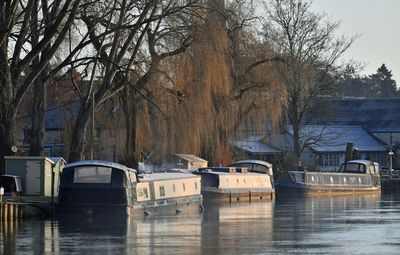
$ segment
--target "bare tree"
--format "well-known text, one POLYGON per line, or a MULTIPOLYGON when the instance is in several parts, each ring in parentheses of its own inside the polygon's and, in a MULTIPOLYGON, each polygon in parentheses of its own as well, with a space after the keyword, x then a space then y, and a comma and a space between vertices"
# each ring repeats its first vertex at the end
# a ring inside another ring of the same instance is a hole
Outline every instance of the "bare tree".
POLYGON ((323 81, 327 74, 333 74, 343 67, 337 62, 343 53, 349 48, 356 38, 356 36, 350 38, 336 37, 336 32, 340 25, 340 22, 332 22, 328 20, 325 14, 317 14, 311 11, 309 2, 294 0, 272 0, 265 4, 266 18, 264 25, 265 37, 266 42, 276 53, 280 57, 285 59, 285 64, 278 65, 278 70, 285 86, 287 95, 287 101, 285 109, 289 123, 293 126, 294 140, 294 152, 299 166, 303 148, 301 145, 300 133, 304 116, 308 112, 319 95, 323 94, 330 89, 330 83, 324 83, 323 81))
MULTIPOLYGON (((121 92, 128 85, 136 91, 142 91, 153 75, 158 69, 162 59, 182 52, 187 46, 188 42, 182 38, 179 43, 172 44, 177 47, 172 49, 167 43, 165 34, 171 26, 170 22, 173 16, 176 19, 191 17, 186 13, 191 11, 196 4, 190 1, 183 2, 171 1, 143 1, 121 0, 110 2, 96 2, 82 11, 81 19, 89 33, 89 41, 94 53, 93 56, 86 56, 73 60, 74 65, 84 66, 86 72, 91 74, 89 84, 84 90, 77 85, 77 90, 81 100, 81 105, 77 117, 72 137, 70 153, 68 157, 69 161, 84 159, 87 146, 87 135, 91 114, 91 110, 99 108, 104 102, 121 92)), ((127 149, 132 150, 134 145, 130 145, 127 149)), ((183 36, 187 37, 181 30, 183 36)), ((133 161, 128 164, 133 165, 133 161)))
POLYGON ((0 95, 0 134, 1 138, 0 147, 0 156, 1 166, 4 166, 4 155, 11 155, 11 147, 15 145, 16 121, 17 112, 22 99, 25 93, 32 83, 36 81, 48 64, 58 49, 69 29, 76 15, 81 0, 67 0, 43 1, 29 0, 25 1, 9 0, 5 0, 0 2, 0 82, 1 86, 0 95))

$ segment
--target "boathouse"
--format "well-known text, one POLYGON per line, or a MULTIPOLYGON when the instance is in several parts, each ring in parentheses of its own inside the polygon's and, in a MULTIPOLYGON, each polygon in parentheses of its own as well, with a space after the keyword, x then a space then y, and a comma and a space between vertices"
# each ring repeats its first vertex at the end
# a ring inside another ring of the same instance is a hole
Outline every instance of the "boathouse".
POLYGON ((174 157, 173 161, 174 167, 175 168, 185 169, 191 172, 192 172, 199 169, 200 168, 209 166, 208 165, 208 161, 206 160, 191 154, 175 154, 174 157))
POLYGON ((5 174, 20 176, 22 184, 22 195, 33 195, 51 197, 57 197, 58 195, 59 181, 60 173, 67 162, 61 157, 30 157, 8 156, 5 159, 5 174))

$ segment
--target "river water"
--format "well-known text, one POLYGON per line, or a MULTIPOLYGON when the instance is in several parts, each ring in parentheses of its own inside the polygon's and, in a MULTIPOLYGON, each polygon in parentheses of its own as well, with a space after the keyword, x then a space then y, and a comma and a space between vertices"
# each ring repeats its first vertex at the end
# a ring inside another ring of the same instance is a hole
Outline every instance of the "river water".
POLYGON ((163 254, 400 254, 400 195, 384 193, 377 195, 320 196, 303 197, 297 195, 280 193, 274 201, 256 202, 252 203, 216 204, 205 203, 204 214, 188 215, 177 215, 165 217, 122 218, 69 220, 27 220, 9 224, 2 223, 0 237, 0 254, 163 254))

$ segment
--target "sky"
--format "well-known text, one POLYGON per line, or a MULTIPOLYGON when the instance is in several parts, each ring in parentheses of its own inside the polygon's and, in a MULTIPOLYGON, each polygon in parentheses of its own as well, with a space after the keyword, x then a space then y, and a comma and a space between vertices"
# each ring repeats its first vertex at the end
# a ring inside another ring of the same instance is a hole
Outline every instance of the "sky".
POLYGON ((339 33, 349 37, 354 35, 359 34, 360 36, 343 56, 343 60, 353 60, 364 64, 364 70, 361 71, 361 75, 369 75, 373 73, 384 63, 389 70, 392 70, 393 79, 396 80, 397 86, 400 87, 400 0, 312 0, 311 10, 320 13, 325 13, 330 17, 332 21, 341 21, 339 33))

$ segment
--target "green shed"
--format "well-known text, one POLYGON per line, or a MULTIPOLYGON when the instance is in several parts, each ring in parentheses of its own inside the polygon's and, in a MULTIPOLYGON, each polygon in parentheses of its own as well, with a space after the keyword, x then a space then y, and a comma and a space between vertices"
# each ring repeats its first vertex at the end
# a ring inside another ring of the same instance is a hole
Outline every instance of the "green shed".
POLYGON ((58 195, 60 173, 67 162, 63 158, 59 157, 50 158, 46 157, 6 156, 5 159, 5 173, 20 176, 21 178, 23 191, 22 192, 23 195, 34 195, 50 197, 57 197, 58 195))

